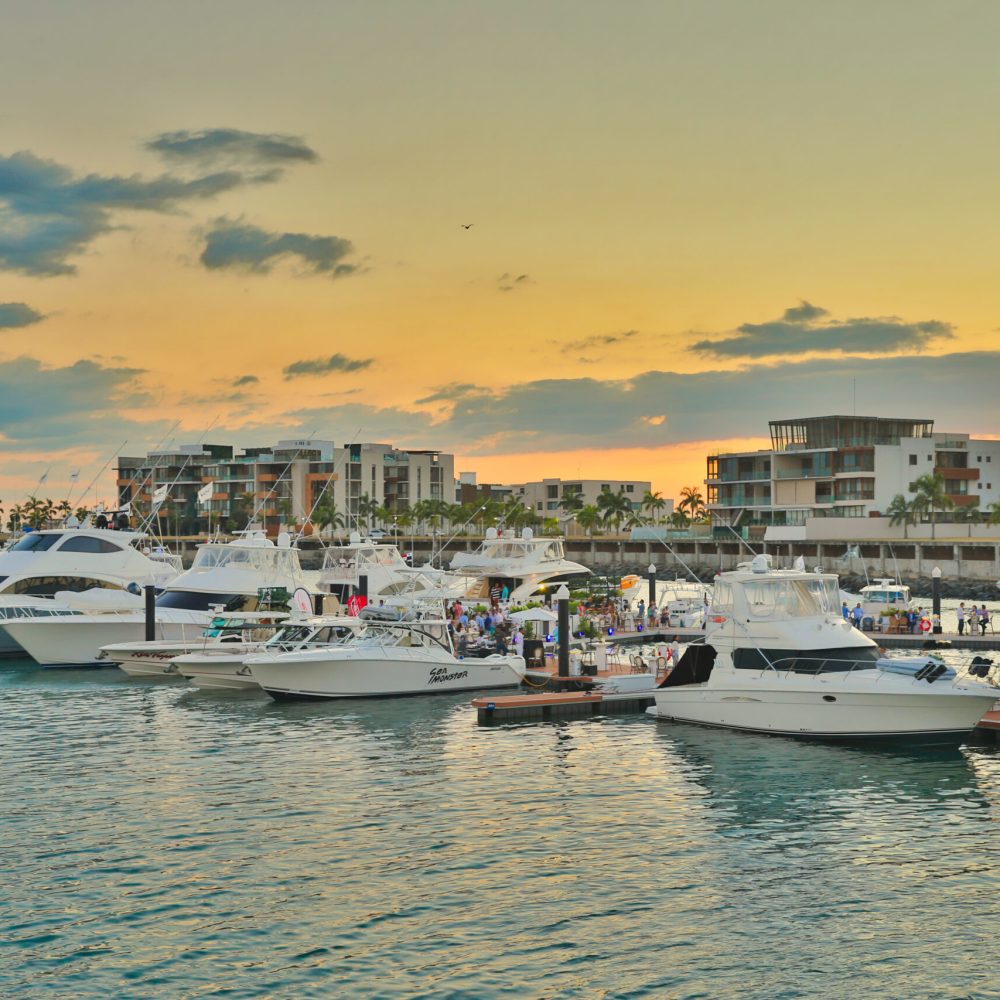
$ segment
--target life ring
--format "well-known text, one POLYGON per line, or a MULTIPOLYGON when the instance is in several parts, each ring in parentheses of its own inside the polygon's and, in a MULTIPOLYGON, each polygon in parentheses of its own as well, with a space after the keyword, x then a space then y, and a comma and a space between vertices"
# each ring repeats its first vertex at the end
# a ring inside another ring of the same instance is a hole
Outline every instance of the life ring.
POLYGON ((922 632, 926 632, 930 631, 931 627, 931 622, 927 619, 922 619, 920 623, 920 628, 922 632))

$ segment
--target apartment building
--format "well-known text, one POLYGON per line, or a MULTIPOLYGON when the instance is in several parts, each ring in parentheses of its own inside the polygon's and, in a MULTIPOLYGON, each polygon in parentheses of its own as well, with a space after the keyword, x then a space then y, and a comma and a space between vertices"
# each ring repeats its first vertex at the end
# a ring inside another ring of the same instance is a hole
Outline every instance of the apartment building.
POLYGON ((730 524, 803 525, 807 517, 864 517, 884 512, 897 494, 912 500, 914 481, 926 474, 941 474, 954 506, 986 506, 1000 498, 1000 441, 972 439, 969 434, 935 432, 933 420, 836 415, 769 422, 773 448, 767 450, 708 455, 706 477, 708 507, 714 522, 730 524))
MULTIPOLYGON (((557 478, 547 478, 540 481, 516 484, 511 487, 512 495, 525 506, 544 517, 568 517, 562 502, 568 494, 580 494, 584 506, 595 505, 601 492, 623 493, 630 500, 633 511, 641 511, 643 496, 652 489, 651 481, 635 481, 587 479, 564 480, 557 478)), ((659 516, 666 519, 673 511, 673 500, 667 500, 665 507, 659 516)))
POLYGON ((156 489, 167 484, 170 497, 162 512, 183 533, 193 534, 227 521, 232 528, 241 527, 252 517, 273 534, 282 523, 302 522, 321 496, 332 497, 338 511, 350 518, 358 518, 363 496, 398 511, 425 499, 451 500, 454 495, 454 456, 433 450, 408 450, 381 443, 355 443, 338 446, 331 440, 291 439, 265 447, 247 447, 237 454, 231 445, 188 446, 151 453, 144 458, 121 458, 118 467, 119 503, 131 502, 135 516, 148 515, 156 489), (210 500, 198 501, 197 494, 208 483, 214 485, 210 500))

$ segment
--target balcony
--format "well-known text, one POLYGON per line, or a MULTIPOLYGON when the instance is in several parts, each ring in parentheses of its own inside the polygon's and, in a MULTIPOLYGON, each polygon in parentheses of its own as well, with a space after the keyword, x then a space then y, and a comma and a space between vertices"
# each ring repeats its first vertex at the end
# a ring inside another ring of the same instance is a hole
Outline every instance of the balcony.
POLYGON ((965 480, 971 481, 980 479, 980 470, 978 467, 970 468, 957 468, 941 466, 935 466, 934 470, 935 474, 941 475, 946 481, 965 480))

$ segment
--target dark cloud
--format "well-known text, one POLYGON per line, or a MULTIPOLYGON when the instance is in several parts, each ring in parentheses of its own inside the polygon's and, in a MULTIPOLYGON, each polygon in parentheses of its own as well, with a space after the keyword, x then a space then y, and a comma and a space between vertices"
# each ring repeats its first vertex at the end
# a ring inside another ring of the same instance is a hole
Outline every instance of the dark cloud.
MULTIPOLYGON (((638 335, 638 330, 629 330, 621 332, 606 334, 597 334, 574 341, 567 342, 563 345, 566 349, 579 351, 615 345, 631 339, 638 335)), ((581 359, 589 361, 594 359, 581 359)))
POLYGON ((67 445, 88 443, 116 436, 119 443, 125 434, 122 429, 135 423, 121 419, 118 409, 145 406, 151 401, 138 383, 143 369, 128 367, 109 367, 90 360, 81 360, 66 367, 48 367, 35 358, 24 357, 0 362, 0 448, 7 450, 23 450, 35 448, 60 448, 67 445))
POLYGON ((163 133, 146 142, 146 147, 169 162, 178 163, 190 162, 202 166, 233 164, 285 165, 299 162, 314 163, 320 158, 300 137, 273 133, 257 133, 228 128, 199 130, 182 130, 163 133))
POLYGON ((66 167, 52 161, 40 159, 29 152, 19 152, 7 157, 0 156, 0 268, 41 276, 75 274, 76 268, 68 259, 81 253, 95 238, 114 229, 113 214, 123 211, 173 212, 187 202, 207 199, 254 181, 274 178, 266 177, 248 178, 238 171, 224 171, 188 180, 166 175, 147 180, 135 175, 127 177, 91 175, 77 177, 66 167))
POLYGON ((0 328, 18 328, 28 326, 43 320, 45 316, 23 303, 17 302, 0 303, 0 328))
POLYGON ((935 320, 912 323, 904 321, 898 317, 852 318, 840 321, 826 318, 830 313, 805 301, 799 305, 786 310, 781 319, 759 324, 745 323, 738 328, 736 335, 719 339, 703 339, 692 345, 688 350, 717 357, 750 358, 796 355, 809 352, 832 354, 889 354, 922 349, 933 340, 954 338, 951 324, 935 320))
POLYGON ((498 287, 501 292, 508 292, 523 287, 529 284, 535 284, 528 274, 515 275, 505 272, 498 280, 498 287))
POLYGON ((237 387, 259 383, 260 379, 257 376, 250 374, 239 377, 232 381, 232 386, 237 387))
POLYGON ((311 273, 328 275, 335 278, 357 273, 358 265, 342 262, 355 249, 349 240, 336 236, 315 236, 306 234, 270 232, 254 226, 223 218, 216 221, 213 228, 207 234, 205 248, 200 257, 202 264, 209 269, 235 268, 257 273, 268 273, 279 259, 297 256, 311 273))
POLYGON ((430 394, 414 401, 418 405, 427 404, 435 402, 452 402, 474 394, 487 393, 489 390, 471 383, 452 383, 439 387, 430 394))
POLYGON ((307 375, 320 375, 332 373, 344 373, 358 371, 368 368, 373 362, 373 358, 361 359, 351 359, 340 353, 336 353, 328 358, 306 359, 293 362, 284 368, 283 372, 286 379, 307 375))

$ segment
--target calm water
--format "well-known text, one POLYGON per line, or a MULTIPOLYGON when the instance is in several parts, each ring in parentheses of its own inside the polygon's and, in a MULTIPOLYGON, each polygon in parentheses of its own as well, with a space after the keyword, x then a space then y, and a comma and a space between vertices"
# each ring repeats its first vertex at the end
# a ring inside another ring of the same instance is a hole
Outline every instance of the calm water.
POLYGON ((280 707, 253 695, 216 696, 132 681, 115 672, 43 672, 10 663, 0 668, 0 787, 3 791, 3 890, 0 894, 0 995, 14 997, 498 997, 995 997, 1000 801, 1000 753, 989 747, 906 753, 832 747, 659 724, 641 717, 479 730, 466 697, 280 707))

